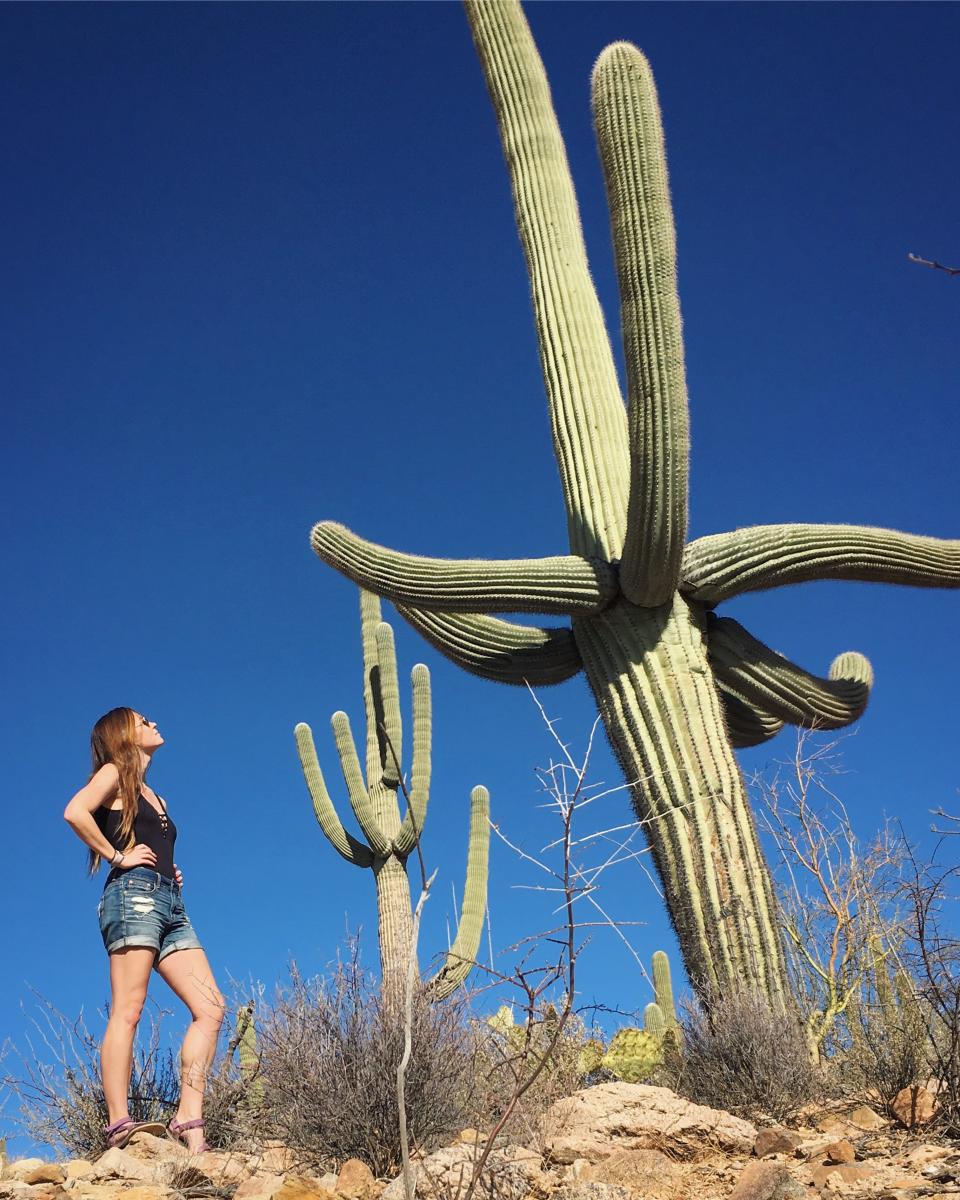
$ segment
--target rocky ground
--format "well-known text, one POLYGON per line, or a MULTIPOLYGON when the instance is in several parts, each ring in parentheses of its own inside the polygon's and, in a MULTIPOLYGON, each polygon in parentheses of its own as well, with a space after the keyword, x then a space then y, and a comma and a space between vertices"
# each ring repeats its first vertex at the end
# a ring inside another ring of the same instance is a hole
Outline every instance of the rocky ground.
MULTIPOLYGON (((923 1096, 906 1099, 899 1120, 883 1117, 870 1108, 837 1105, 808 1111, 792 1126, 760 1128, 722 1111, 695 1105, 662 1088, 613 1082, 586 1089, 554 1106, 546 1116, 538 1146, 496 1145, 476 1195, 485 1200, 795 1200, 845 1196, 875 1200, 960 1199, 960 1145, 923 1139, 923 1096)), ((275 1144, 256 1154, 216 1151, 193 1155, 170 1140, 138 1133, 124 1149, 110 1149, 94 1161, 25 1159, 2 1163, 0 1200, 332 1200, 404 1200, 403 1179, 376 1180, 362 1163, 349 1159, 337 1172, 318 1175, 299 1168, 290 1149, 275 1144)), ((465 1130, 455 1143, 416 1161, 416 1191, 421 1200, 458 1200, 486 1141, 481 1131, 465 1130)))

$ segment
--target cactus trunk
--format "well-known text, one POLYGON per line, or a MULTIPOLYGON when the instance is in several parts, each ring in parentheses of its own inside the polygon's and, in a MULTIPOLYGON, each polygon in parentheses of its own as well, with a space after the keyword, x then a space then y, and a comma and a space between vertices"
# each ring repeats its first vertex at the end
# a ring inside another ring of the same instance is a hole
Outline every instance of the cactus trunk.
POLYGON ((410 888, 405 863, 392 854, 389 858, 375 860, 373 867, 377 896, 379 945, 383 996, 388 1005, 402 1003, 409 957, 412 949, 412 921, 410 888))
POLYGON ((638 607, 623 599, 602 614, 573 622, 574 634, 612 746, 624 770, 664 888, 666 902, 694 986, 703 994, 735 984, 753 983, 771 997, 785 997, 786 972, 768 873, 761 856, 741 774, 726 735, 720 699, 708 666, 701 615, 679 596, 655 609, 638 607))

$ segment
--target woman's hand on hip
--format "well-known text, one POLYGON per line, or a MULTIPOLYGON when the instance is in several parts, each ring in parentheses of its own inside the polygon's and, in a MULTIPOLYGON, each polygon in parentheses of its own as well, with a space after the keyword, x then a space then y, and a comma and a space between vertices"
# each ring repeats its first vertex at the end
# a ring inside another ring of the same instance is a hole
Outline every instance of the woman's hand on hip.
POLYGON ((157 857, 155 851, 145 844, 140 843, 135 845, 132 850, 125 852, 123 861, 121 865, 124 870, 137 866, 156 867, 157 857))
POLYGON ((174 877, 175 881, 179 887, 183 888, 183 876, 181 871, 178 866, 174 863, 174 877))

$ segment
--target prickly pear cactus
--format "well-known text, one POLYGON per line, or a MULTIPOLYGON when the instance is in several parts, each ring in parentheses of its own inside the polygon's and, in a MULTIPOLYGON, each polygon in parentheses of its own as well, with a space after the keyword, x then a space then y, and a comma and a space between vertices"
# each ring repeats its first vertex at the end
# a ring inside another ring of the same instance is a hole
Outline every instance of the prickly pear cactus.
POLYGON ((663 1060, 663 1035, 644 1029, 627 1027, 619 1030, 612 1039, 602 1059, 602 1066, 624 1082, 636 1083, 648 1079, 663 1060))
POLYGON ((854 525, 796 524, 760 525, 688 540, 688 412, 674 232, 659 107, 649 63, 635 46, 621 41, 603 50, 593 73, 594 120, 607 189, 620 289, 627 390, 625 406, 612 350, 588 265, 575 194, 545 72, 519 4, 512 0, 467 0, 466 7, 500 129, 532 291, 540 352, 567 518, 569 555, 494 561, 419 557, 378 547, 330 520, 314 527, 311 541, 319 558, 388 600, 441 652, 470 672, 499 682, 545 686, 585 673, 646 831, 689 979, 703 996, 746 984, 782 1003, 789 989, 777 910, 733 748, 760 744, 787 724, 832 729, 848 725, 864 712, 872 683, 871 665, 857 652, 836 656, 826 677, 816 677, 764 645, 731 617, 715 615, 715 607, 742 594, 815 580, 861 580, 938 587, 960 587, 960 542, 854 525), (496 616, 518 612, 567 617, 564 627, 538 628, 496 616))

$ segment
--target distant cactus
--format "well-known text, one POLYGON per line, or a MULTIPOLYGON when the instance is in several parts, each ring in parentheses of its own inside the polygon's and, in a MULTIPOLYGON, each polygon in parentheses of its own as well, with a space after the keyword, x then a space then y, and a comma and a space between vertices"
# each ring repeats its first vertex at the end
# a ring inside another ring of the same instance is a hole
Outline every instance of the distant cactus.
POLYGON ((623 41, 604 49, 593 74, 594 117, 609 202, 620 289, 628 403, 625 407, 604 319, 590 275, 573 184, 545 73, 520 6, 513 0, 467 0, 466 8, 500 128, 532 290, 540 353, 567 517, 569 555, 496 561, 416 557, 377 546, 330 521, 315 525, 311 544, 319 557, 361 585, 394 602, 403 616, 446 656, 474 674, 500 682, 546 686, 585 672, 647 834, 689 978, 704 998, 734 986, 758 988, 781 1008, 789 990, 771 878, 761 852, 734 748, 760 744, 786 724, 833 729, 848 725, 863 713, 873 680, 869 662, 854 652, 835 657, 826 678, 817 678, 764 645, 733 619, 713 615, 715 605, 746 593, 815 580, 863 580, 933 587, 960 587, 960 542, 860 526, 801 524, 761 525, 688 540, 688 414, 675 241, 659 108, 649 64, 638 49, 623 41), (493 614, 516 612, 568 616, 566 628, 540 628, 508 622, 493 614))
POLYGON ((260 1072, 260 1059, 258 1051, 253 1005, 249 1004, 239 1009, 237 1014, 236 1037, 238 1047, 241 1078, 244 1085, 243 1106, 258 1112, 264 1100, 264 1087, 260 1072))
POLYGON ((657 1032, 645 1029, 627 1027, 619 1030, 611 1040, 602 1060, 602 1066, 624 1082, 635 1083, 648 1079, 663 1060, 663 1031, 657 1032))
MULTIPOLYGON (((295 729, 298 752, 319 825, 332 845, 351 864, 372 869, 377 888, 381 969, 385 997, 392 1002, 402 998, 412 936, 412 911, 406 862, 416 847, 426 820, 431 774, 431 703, 429 670, 421 663, 412 668, 413 724, 408 812, 401 820, 398 798, 403 761, 402 726, 393 629, 380 619, 379 598, 361 590, 361 624, 364 666, 364 694, 367 720, 366 775, 364 779, 347 715, 338 710, 331 720, 349 799, 366 841, 360 841, 345 830, 327 791, 309 724, 299 723, 295 729)), ((486 906, 489 844, 489 799, 487 790, 479 785, 471 792, 471 818, 466 878, 459 928, 445 961, 429 985, 435 999, 443 999, 465 980, 475 962, 486 906)))

